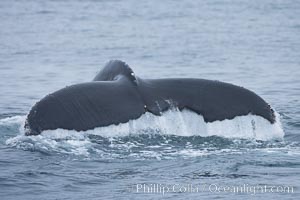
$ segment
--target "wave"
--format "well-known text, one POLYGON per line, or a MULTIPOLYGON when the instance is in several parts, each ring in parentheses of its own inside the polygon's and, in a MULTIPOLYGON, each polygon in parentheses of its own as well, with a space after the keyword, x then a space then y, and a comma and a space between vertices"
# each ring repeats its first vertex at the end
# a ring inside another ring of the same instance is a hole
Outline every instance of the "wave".
MULTIPOLYGON (((180 111, 176 108, 171 110, 167 111, 161 116, 156 116, 150 113, 146 113, 136 120, 131 120, 127 123, 96 128, 92 130, 86 131, 89 134, 100 135, 104 137, 119 137, 144 133, 156 133, 166 135, 189 136, 200 136, 204 137, 213 136, 218 136, 228 138, 232 138, 253 139, 266 141, 269 140, 282 140, 284 136, 284 132, 281 124, 279 114, 276 113, 276 121, 273 125, 268 121, 260 116, 249 114, 245 116, 236 116, 234 119, 210 122, 206 123, 203 117, 194 112, 187 110, 180 111)), ((53 132, 63 132, 62 128, 53 132)), ((45 131, 46 134, 54 131, 45 131)))
POLYGON ((280 121, 279 115, 276 114, 276 123, 272 124, 260 116, 251 115, 234 117, 234 119, 206 123, 202 116, 188 110, 179 111, 178 109, 173 109, 165 112, 162 116, 156 116, 150 113, 146 113, 136 120, 131 120, 127 123, 96 128, 92 130, 78 132, 73 130, 68 130, 60 129, 43 131, 39 136, 24 136, 24 123, 27 116, 17 116, 6 118, 0 120, 0 128, 1 132, 8 130, 14 134, 9 133, 4 143, 9 146, 31 151, 36 151, 47 154, 60 153, 84 156, 94 155, 109 159, 124 157, 155 158, 155 159, 168 158, 180 155, 185 156, 200 156, 221 153, 235 153, 238 148, 266 148, 273 147, 273 141, 278 141, 275 146, 281 148, 284 134, 280 121))
MULTIPOLYGON (((117 125, 112 125, 104 127, 99 127, 91 130, 78 132, 74 130, 68 130, 60 129, 43 131, 41 135, 52 135, 64 137, 65 135, 83 133, 105 137, 122 137, 130 135, 135 135, 148 133, 152 133, 164 135, 191 136, 200 136, 204 137, 213 136, 218 136, 228 138, 252 139, 265 141, 272 140, 282 140, 284 136, 284 132, 280 120, 280 115, 276 112, 276 121, 273 125, 267 120, 260 116, 249 114, 245 116, 238 116, 232 119, 226 119, 221 121, 205 122, 203 117, 192 111, 186 109, 181 111, 175 108, 164 112, 162 116, 157 116, 147 112, 139 118, 128 122, 117 125)), ((12 117, 6 118, 0 120, 0 125, 19 124, 19 132, 23 134, 24 132, 23 125, 24 127, 25 116, 16 116, 12 117)))

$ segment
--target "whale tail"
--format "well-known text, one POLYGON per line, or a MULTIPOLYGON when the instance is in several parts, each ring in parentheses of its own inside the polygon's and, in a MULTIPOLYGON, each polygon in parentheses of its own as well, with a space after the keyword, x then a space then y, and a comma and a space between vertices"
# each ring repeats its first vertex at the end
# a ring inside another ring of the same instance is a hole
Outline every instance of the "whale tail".
POLYGON ((241 87, 226 83, 202 79, 173 78, 165 79, 143 79, 136 77, 132 70, 125 62, 118 60, 114 60, 107 63, 103 69, 99 72, 92 82, 82 83, 66 87, 48 95, 35 104, 29 112, 25 126, 26 135, 36 135, 40 133, 44 130, 54 130, 58 128, 80 131, 84 131, 98 127, 102 127, 114 124, 126 123, 130 120, 140 118, 144 113, 149 112, 158 115, 174 106, 180 110, 187 109, 191 110, 203 116, 205 122, 210 122, 219 121, 249 114, 258 115, 266 119, 271 123, 275 122, 274 110, 260 97, 253 92, 241 87))

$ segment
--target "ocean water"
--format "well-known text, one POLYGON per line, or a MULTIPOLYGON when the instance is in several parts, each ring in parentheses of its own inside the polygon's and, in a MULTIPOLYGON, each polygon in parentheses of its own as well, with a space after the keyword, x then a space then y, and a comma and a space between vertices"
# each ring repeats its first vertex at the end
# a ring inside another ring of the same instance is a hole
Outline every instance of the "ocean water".
POLYGON ((68 0, 64 1, 52 0, 0 0, 0 7, 0 199, 185 199, 268 199, 299 199, 300 189, 300 66, 300 2, 296 0, 255 0, 251 1, 233 0, 224 1, 218 0, 202 1, 184 0, 180 1, 96 0, 68 0), (250 89, 265 99, 276 110, 278 123, 271 125, 261 117, 249 115, 206 124, 202 117, 189 111, 180 112, 175 108, 158 117, 148 114, 127 123, 81 132, 61 130, 47 131, 38 136, 24 136, 23 123, 32 105, 46 95, 66 86, 91 80, 109 59, 121 59, 129 64, 137 76, 144 78, 188 77, 218 80, 232 83, 250 89))

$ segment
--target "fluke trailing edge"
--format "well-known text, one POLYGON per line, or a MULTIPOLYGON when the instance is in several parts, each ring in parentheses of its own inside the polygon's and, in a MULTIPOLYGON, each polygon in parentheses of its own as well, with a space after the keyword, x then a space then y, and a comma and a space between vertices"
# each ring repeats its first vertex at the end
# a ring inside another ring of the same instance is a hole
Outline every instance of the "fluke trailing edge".
POLYGON ((200 79, 177 78, 163 79, 142 79, 136 76, 130 67, 124 62, 118 60, 114 60, 107 63, 105 67, 99 72, 92 82, 78 84, 67 87, 48 95, 34 105, 28 115, 25 125, 26 135, 37 135, 46 130, 52 130, 60 128, 64 129, 82 131, 114 124, 125 123, 132 119, 137 119, 147 111, 156 115, 160 115, 172 106, 176 106, 179 110, 188 109, 202 115, 206 122, 212 122, 218 120, 231 119, 235 117, 250 114, 257 115, 266 119, 271 123, 275 123, 275 116, 274 112, 268 104, 260 97, 251 91, 244 88, 223 82, 200 79))

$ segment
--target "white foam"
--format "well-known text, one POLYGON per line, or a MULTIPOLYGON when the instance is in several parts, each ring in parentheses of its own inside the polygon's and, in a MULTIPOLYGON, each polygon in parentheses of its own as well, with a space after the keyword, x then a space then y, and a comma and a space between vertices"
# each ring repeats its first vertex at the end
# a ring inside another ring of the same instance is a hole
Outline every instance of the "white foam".
POLYGON ((11 116, 13 117, 9 117, 1 119, 0 120, 0 125, 10 125, 17 124, 21 125, 25 123, 26 116, 11 116))
POLYGON ((9 117, 1 119, 0 120, 0 126, 13 127, 14 127, 14 126, 18 128, 18 131, 22 134, 24 134, 24 127, 26 118, 25 114, 24 116, 20 116, 18 115, 16 116, 9 117))
POLYGON ((89 154, 88 150, 90 149, 91 143, 88 139, 83 137, 82 135, 77 133, 76 135, 72 133, 74 131, 65 131, 70 133, 64 134, 61 131, 59 134, 55 134, 55 130, 49 134, 45 133, 35 136, 30 136, 20 135, 7 139, 5 143, 7 145, 27 150, 37 150, 45 152, 54 152, 70 154, 87 156, 89 154), (62 138, 64 140, 58 140, 62 138))
MULTIPOLYGON (((145 133, 155 133, 165 135, 190 136, 200 136, 204 137, 211 136, 219 136, 227 138, 255 139, 264 141, 278 139, 282 141, 284 134, 280 121, 280 116, 276 112, 276 121, 273 125, 267 120, 262 117, 250 114, 243 116, 238 116, 230 120, 226 119, 221 121, 217 121, 206 123, 201 115, 198 114, 189 110, 180 111, 177 109, 173 109, 168 111, 164 112, 162 116, 156 116, 147 112, 139 118, 119 125, 112 125, 105 127, 99 127, 92 130, 78 132, 73 130, 69 131, 69 130, 60 129, 43 131, 41 135, 45 139, 70 139, 83 140, 85 136, 83 135, 99 135, 103 137, 120 137, 145 133)), ((21 134, 24 134, 23 126, 25 120, 25 116, 17 116, 13 117, 7 118, 0 120, 0 125, 12 125, 17 124, 20 128, 21 134)))
MULTIPOLYGON (((280 121, 279 115, 276 112, 276 121, 273 125, 267 120, 262 117, 250 114, 243 116, 238 116, 230 120, 226 119, 222 121, 216 121, 208 123, 205 122, 202 116, 194 112, 187 110, 180 111, 178 110, 170 110, 165 112, 162 116, 156 116, 150 113, 146 113, 139 118, 122 124, 96 128, 92 130, 86 131, 89 134, 96 135, 100 135, 104 137, 118 137, 149 132, 153 132, 167 135, 190 136, 194 136, 196 135, 205 137, 208 136, 219 136, 229 138, 253 139, 267 141, 265 140, 283 139, 284 133, 280 121)), ((63 132, 65 130, 59 130, 63 132)))
POLYGON ((204 148, 205 149, 193 149, 187 148, 182 150, 176 151, 170 154, 176 155, 180 155, 184 157, 201 157, 216 154, 241 154, 241 152, 240 150, 230 149, 219 149, 221 150, 213 149, 209 150, 204 148))

